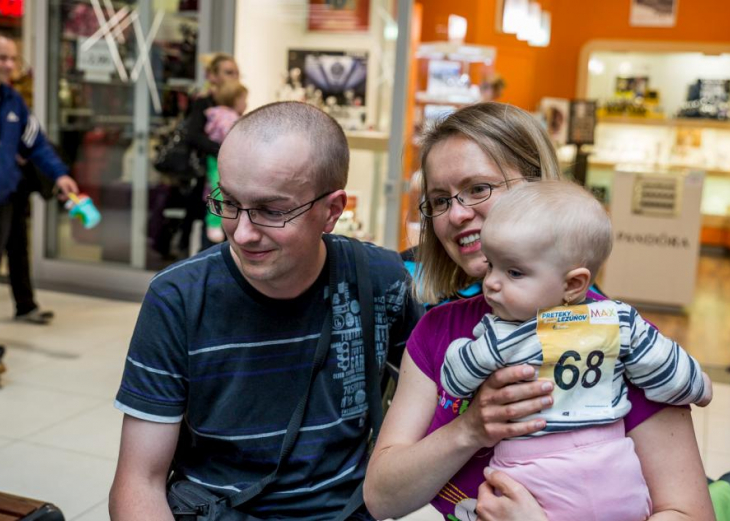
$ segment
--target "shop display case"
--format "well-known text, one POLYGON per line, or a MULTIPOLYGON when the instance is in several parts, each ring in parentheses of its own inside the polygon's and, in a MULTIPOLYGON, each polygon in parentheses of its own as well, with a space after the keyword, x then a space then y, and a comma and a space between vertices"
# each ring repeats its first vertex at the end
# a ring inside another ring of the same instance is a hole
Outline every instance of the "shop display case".
POLYGON ((730 247, 730 121, 727 116, 730 91, 730 46, 644 42, 604 42, 591 42, 583 50, 580 63, 577 97, 597 100, 599 105, 594 147, 590 151, 587 184, 608 203, 612 200, 616 164, 632 164, 638 167, 678 172, 688 169, 703 171, 706 175, 701 203, 703 243, 730 247))

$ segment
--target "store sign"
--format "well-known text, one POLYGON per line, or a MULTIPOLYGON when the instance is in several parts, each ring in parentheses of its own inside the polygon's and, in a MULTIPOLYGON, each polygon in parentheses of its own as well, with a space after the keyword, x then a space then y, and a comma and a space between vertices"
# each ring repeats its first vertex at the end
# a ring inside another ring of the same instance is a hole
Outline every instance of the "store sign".
POLYGON ((622 242, 630 244, 635 244, 647 246, 652 246, 672 248, 687 249, 691 248, 692 244, 689 238, 675 235, 671 235, 664 233, 659 234, 655 233, 637 233, 618 231, 616 234, 616 243, 622 242))
POLYGON ((310 31, 345 32, 362 32, 369 30, 370 6, 370 0, 309 0, 308 27, 310 31))
POLYGON ((653 176, 637 175, 634 184, 632 203, 632 213, 639 215, 662 217, 676 217, 680 210, 682 190, 678 178, 666 176, 653 176))
POLYGON ((13 17, 22 17, 24 9, 24 4, 23 0, 0 0, 0 16, 13 17))
POLYGON ((115 72, 116 68, 112 54, 107 44, 104 40, 99 40, 86 50, 83 49, 83 44, 87 39, 82 37, 77 40, 77 61, 76 65, 77 69, 86 73, 86 79, 109 80, 111 75, 115 72))
POLYGON ((614 229, 614 243, 612 252, 604 267, 602 289, 614 299, 672 306, 686 306, 692 303, 694 293, 700 244, 702 183, 704 172, 638 172, 631 165, 617 166, 613 176, 610 214, 614 229), (635 211, 634 204, 640 205, 640 212, 635 211))

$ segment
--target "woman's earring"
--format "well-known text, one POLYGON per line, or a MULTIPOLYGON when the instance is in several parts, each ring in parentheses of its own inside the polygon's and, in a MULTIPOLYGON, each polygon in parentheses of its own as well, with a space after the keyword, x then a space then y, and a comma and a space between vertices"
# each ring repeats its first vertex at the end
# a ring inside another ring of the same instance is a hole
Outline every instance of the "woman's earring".
POLYGON ((566 307, 570 305, 570 301, 566 298, 564 298, 563 303, 564 306, 566 307))

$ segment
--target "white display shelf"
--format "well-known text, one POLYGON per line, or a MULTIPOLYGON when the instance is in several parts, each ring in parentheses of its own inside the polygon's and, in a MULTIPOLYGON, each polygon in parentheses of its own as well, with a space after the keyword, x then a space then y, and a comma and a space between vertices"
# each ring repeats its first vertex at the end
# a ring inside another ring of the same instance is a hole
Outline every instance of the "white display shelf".
POLYGON ((603 116, 598 118, 598 124, 596 130, 596 140, 589 162, 591 166, 598 168, 612 168, 621 163, 629 163, 670 170, 702 170, 710 177, 729 178, 730 171, 730 122, 704 119, 684 118, 665 119, 630 117, 603 116), (691 143, 691 139, 696 139, 695 144, 691 143))
POLYGON ((438 96, 430 94, 427 92, 417 92, 415 95, 415 101, 420 104, 447 105, 452 105, 458 107, 468 106, 480 101, 472 96, 465 95, 461 96, 450 95, 448 96, 438 96))
POLYGON ((387 152, 389 143, 389 134, 385 132, 375 131, 345 131, 346 138, 351 149, 358 150, 368 150, 376 152, 387 152))
POLYGON ((485 46, 465 44, 445 41, 440 41, 436 42, 425 42, 420 44, 416 53, 416 58, 421 59, 430 59, 459 61, 469 63, 482 63, 489 65, 494 63, 496 56, 496 48, 491 46, 485 46))
MULTIPOLYGON (((677 170, 700 170, 704 172, 709 176, 718 177, 730 177, 730 170, 708 168, 701 165, 678 164, 674 163, 670 164, 640 163, 636 163, 644 167, 659 168, 659 169, 676 171, 677 170)), ((614 169, 618 164, 625 164, 624 161, 611 162, 598 160, 591 160, 589 157, 589 165, 593 167, 600 168, 614 169)))
POLYGON ((636 125, 666 127, 699 128, 710 128, 730 131, 730 121, 726 121, 696 118, 662 118, 642 117, 620 116, 603 116, 598 118, 598 124, 629 125, 636 125))

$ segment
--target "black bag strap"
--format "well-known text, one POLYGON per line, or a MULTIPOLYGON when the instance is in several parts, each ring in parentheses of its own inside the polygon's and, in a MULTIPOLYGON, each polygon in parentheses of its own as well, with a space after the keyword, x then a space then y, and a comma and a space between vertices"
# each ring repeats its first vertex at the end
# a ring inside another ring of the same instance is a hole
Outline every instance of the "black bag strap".
MULTIPOLYGON (((383 420, 382 399, 380 388, 380 377, 376 351, 373 292, 365 246, 357 240, 351 240, 354 252, 361 316, 361 320, 365 357, 366 384, 369 414, 371 420, 372 440, 377 439, 383 420)), ((363 483, 360 483, 341 513, 337 516, 336 521, 345 521, 357 511, 364 504, 363 495, 363 483)))
MULTIPOLYGON (((330 305, 325 318, 315 353, 309 380, 305 390, 292 415, 283 440, 278 462, 276 468, 268 475, 255 484, 238 493, 222 498, 221 501, 226 503, 229 507, 234 508, 241 506, 257 496, 275 479, 280 469, 290 454, 293 448, 303 421, 312 385, 328 354, 331 342, 332 318, 332 305, 330 305)), ((336 291, 336 267, 335 256, 328 254, 329 270, 329 300, 331 304, 336 291)))

